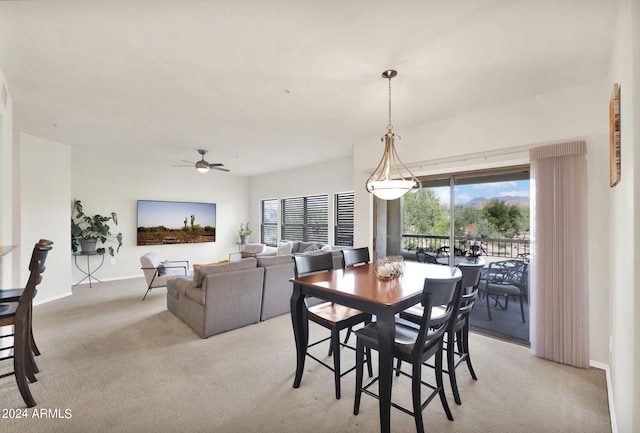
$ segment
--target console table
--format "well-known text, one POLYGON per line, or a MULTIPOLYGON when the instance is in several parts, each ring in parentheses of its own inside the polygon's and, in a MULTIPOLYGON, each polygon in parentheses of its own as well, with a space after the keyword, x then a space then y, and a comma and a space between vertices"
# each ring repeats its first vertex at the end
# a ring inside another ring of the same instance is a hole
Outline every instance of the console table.
POLYGON ((86 276, 79 281, 73 286, 76 286, 81 283, 88 278, 90 289, 92 286, 92 278, 97 282, 101 283, 102 281, 95 277, 94 273, 100 269, 104 262, 104 254, 100 254, 96 252, 75 252, 71 254, 75 257, 74 258, 75 264, 79 271, 83 273, 86 276), (91 257, 98 256, 101 258, 98 264, 92 270, 91 263, 91 257), (78 263, 78 257, 86 257, 86 272, 78 263))

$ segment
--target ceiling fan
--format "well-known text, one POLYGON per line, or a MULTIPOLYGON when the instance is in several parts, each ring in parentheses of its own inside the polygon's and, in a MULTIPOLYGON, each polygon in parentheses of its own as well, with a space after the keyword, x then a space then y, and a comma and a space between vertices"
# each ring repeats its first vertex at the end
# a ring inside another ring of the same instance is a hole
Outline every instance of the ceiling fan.
POLYGON ((195 166, 196 170, 202 173, 206 173, 211 169, 227 172, 231 171, 223 166, 225 164, 219 163, 210 163, 205 160, 204 155, 209 152, 205 149, 197 149, 198 153, 201 154, 202 159, 194 163, 194 162, 184 160, 182 161, 191 164, 190 166, 195 166))

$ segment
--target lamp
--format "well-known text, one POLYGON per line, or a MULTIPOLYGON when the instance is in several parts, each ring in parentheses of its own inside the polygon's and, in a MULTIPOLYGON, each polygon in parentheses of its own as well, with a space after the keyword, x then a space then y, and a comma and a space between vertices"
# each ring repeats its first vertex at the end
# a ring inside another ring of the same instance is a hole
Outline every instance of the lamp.
POLYGON ((397 71, 393 70, 387 70, 382 73, 382 77, 388 79, 389 91, 389 101, 388 105, 389 121, 387 128, 387 132, 381 139, 385 144, 385 149, 381 160, 376 168, 366 181, 366 188, 368 192, 383 200, 393 200, 402 196, 407 192, 411 190, 420 188, 420 182, 399 158, 394 145, 394 141, 396 137, 400 139, 393 131, 393 127, 391 121, 391 79, 397 75, 397 71))

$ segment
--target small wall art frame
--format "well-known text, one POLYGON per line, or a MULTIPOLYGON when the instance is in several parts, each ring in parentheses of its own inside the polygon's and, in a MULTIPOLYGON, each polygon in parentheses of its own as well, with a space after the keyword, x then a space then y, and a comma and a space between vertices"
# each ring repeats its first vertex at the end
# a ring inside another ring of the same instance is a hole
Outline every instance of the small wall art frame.
POLYGON ((621 176, 621 151, 620 128, 620 87, 618 83, 614 83, 609 107, 610 125, 610 186, 613 187, 619 183, 621 176))

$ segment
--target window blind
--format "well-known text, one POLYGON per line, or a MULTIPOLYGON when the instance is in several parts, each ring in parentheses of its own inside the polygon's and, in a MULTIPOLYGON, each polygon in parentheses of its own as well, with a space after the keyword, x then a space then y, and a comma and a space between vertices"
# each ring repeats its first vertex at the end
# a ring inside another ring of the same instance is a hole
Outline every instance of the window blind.
POLYGON ((282 208, 282 218, 281 231, 282 239, 295 241, 316 242, 328 243, 328 194, 316 195, 300 197, 286 198, 281 200, 282 208))
POLYGON ((335 196, 335 215, 334 244, 337 246, 353 246, 354 234, 354 211, 355 199, 354 192, 336 193, 335 196))
POLYGON ((267 199, 265 200, 261 200, 261 243, 271 246, 277 246, 277 199, 267 199))

